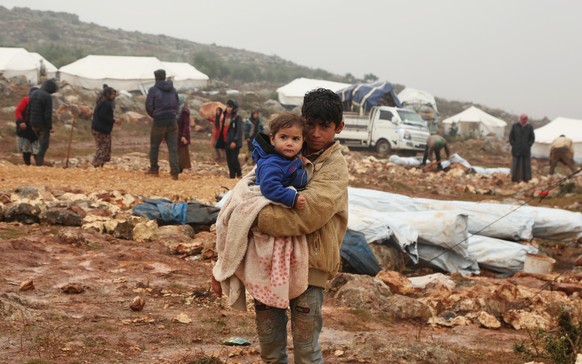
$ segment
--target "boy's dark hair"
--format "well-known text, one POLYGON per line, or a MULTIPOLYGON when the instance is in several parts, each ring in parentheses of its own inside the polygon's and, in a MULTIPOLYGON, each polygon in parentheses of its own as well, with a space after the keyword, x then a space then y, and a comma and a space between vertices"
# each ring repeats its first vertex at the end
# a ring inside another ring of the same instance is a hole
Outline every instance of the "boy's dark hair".
POLYGON ((305 94, 301 111, 303 116, 307 122, 320 124, 327 126, 333 122, 337 127, 341 122, 343 118, 343 108, 341 99, 339 95, 329 89, 319 88, 305 94))
POLYGON ((284 112, 279 114, 270 120, 269 126, 269 130, 270 134, 274 136, 280 129, 284 128, 288 128, 294 126, 298 126, 305 132, 306 123, 305 119, 301 116, 295 113, 291 112, 284 112))

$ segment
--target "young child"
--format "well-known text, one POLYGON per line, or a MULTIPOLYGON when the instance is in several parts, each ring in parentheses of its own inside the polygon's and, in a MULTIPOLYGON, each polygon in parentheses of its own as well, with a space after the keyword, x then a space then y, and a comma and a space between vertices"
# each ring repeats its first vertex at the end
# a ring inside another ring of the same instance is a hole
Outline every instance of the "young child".
MULTIPOLYGON (((348 169, 339 144, 335 139, 335 135, 340 133, 344 127, 341 98, 329 89, 317 89, 305 94, 301 115, 306 119, 307 128, 303 153, 308 160, 305 169, 310 172, 311 179, 302 193, 309 202, 303 209, 292 209, 276 204, 267 204, 262 208, 253 224, 253 231, 271 236, 284 236, 291 237, 305 235, 308 249, 308 287, 289 301, 292 328, 295 363, 319 363, 323 362, 319 338, 323 324, 322 316, 323 294, 327 281, 335 276, 340 266, 340 248, 347 228, 348 214, 348 169)), ((287 350, 287 308, 272 307, 255 299, 256 322, 262 361, 272 363, 288 363, 287 350)), ((214 274, 211 286, 217 295, 222 295, 222 286, 214 274)))
POLYGON ((251 157, 256 164, 256 184, 260 186, 261 193, 270 200, 281 203, 289 207, 300 209, 304 208, 306 202, 304 197, 297 191, 303 189, 307 185, 308 179, 307 173, 303 168, 303 162, 300 156, 300 152, 303 146, 305 125, 305 120, 299 115, 289 112, 285 112, 275 117, 270 123, 270 135, 259 133, 253 141, 254 149, 251 157), (288 187, 293 186, 295 190, 288 187))

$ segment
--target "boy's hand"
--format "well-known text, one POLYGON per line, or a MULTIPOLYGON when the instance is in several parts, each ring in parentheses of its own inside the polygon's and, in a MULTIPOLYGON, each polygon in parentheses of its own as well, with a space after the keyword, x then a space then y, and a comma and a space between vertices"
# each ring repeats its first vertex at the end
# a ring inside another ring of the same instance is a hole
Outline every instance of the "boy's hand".
POLYGON ((306 203, 306 199, 303 195, 299 195, 297 200, 296 207, 298 209, 303 209, 305 207, 306 203))
POLYGON ((219 297, 223 296, 222 295, 222 288, 220 282, 217 281, 213 275, 212 276, 211 287, 214 293, 219 297))
POLYGON ((187 141, 186 137, 182 136, 184 137, 181 137, 181 143, 185 145, 186 143, 187 145, 187 141))

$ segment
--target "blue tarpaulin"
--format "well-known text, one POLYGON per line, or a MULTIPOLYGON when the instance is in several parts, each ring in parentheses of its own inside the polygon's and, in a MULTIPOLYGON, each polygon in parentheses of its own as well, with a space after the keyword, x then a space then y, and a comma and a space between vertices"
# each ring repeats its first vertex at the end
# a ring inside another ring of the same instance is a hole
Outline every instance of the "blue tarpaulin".
POLYGON ((386 81, 378 81, 373 83, 360 83, 351 85, 336 92, 342 99, 346 111, 360 111, 369 112, 373 106, 385 106, 402 107, 401 103, 394 91, 392 84, 386 81))
POLYGON ((144 202, 133 207, 132 212, 134 215, 147 217, 149 219, 158 221, 158 223, 169 224, 185 224, 187 215, 188 207, 187 203, 183 202, 175 203, 169 200, 160 198, 158 199, 144 199, 144 202))
POLYGON ((359 274, 366 274, 374 277, 382 268, 378 262, 374 254, 366 241, 365 236, 363 233, 348 229, 344 237, 340 251, 341 257, 359 274))

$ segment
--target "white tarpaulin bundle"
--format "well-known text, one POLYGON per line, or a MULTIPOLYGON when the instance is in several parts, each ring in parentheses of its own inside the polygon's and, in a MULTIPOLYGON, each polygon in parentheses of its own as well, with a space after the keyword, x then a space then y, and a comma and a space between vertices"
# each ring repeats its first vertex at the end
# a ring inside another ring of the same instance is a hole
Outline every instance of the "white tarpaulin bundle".
POLYGON ((578 163, 582 163, 582 120, 559 117, 544 126, 534 130, 535 136, 535 141, 531 149, 532 156, 538 158, 549 158, 550 154, 550 147, 553 140, 563 134, 573 140, 574 160, 578 163))
MULTIPOLYGON (((393 219, 402 219, 396 226, 388 225, 384 231, 390 230, 392 235, 407 236, 407 244, 414 240, 414 235, 418 236, 417 242, 418 252, 421 261, 428 262, 447 271, 471 272, 474 268, 473 261, 484 264, 490 269, 505 273, 518 271, 522 269, 526 253, 535 253, 538 249, 508 241, 501 239, 522 240, 530 240, 534 237, 556 240, 578 241, 582 239, 582 214, 559 209, 489 203, 479 203, 460 201, 445 201, 425 199, 417 199, 406 196, 379 191, 355 188, 349 188, 349 196, 350 212, 367 212, 368 226, 375 226, 378 232, 386 221, 385 215, 391 215, 393 219), (439 241, 430 235, 437 234, 441 237, 451 234, 452 225, 445 219, 438 218, 440 211, 467 216, 467 229, 470 234, 468 240, 468 258, 446 247, 464 243, 458 235, 440 246, 424 244, 424 241, 439 241), (486 244, 492 248, 486 249, 481 246, 471 247, 472 242, 486 244), (370 210, 351 210, 351 206, 365 207, 370 210), (398 226, 407 226, 407 232, 398 231, 398 226), (419 217, 413 219, 404 212, 413 213, 419 217), (433 214, 422 214, 421 211, 433 211, 433 214), (377 217, 377 222, 372 221, 377 217)), ((350 213, 350 219, 358 219, 355 214, 350 213)))

